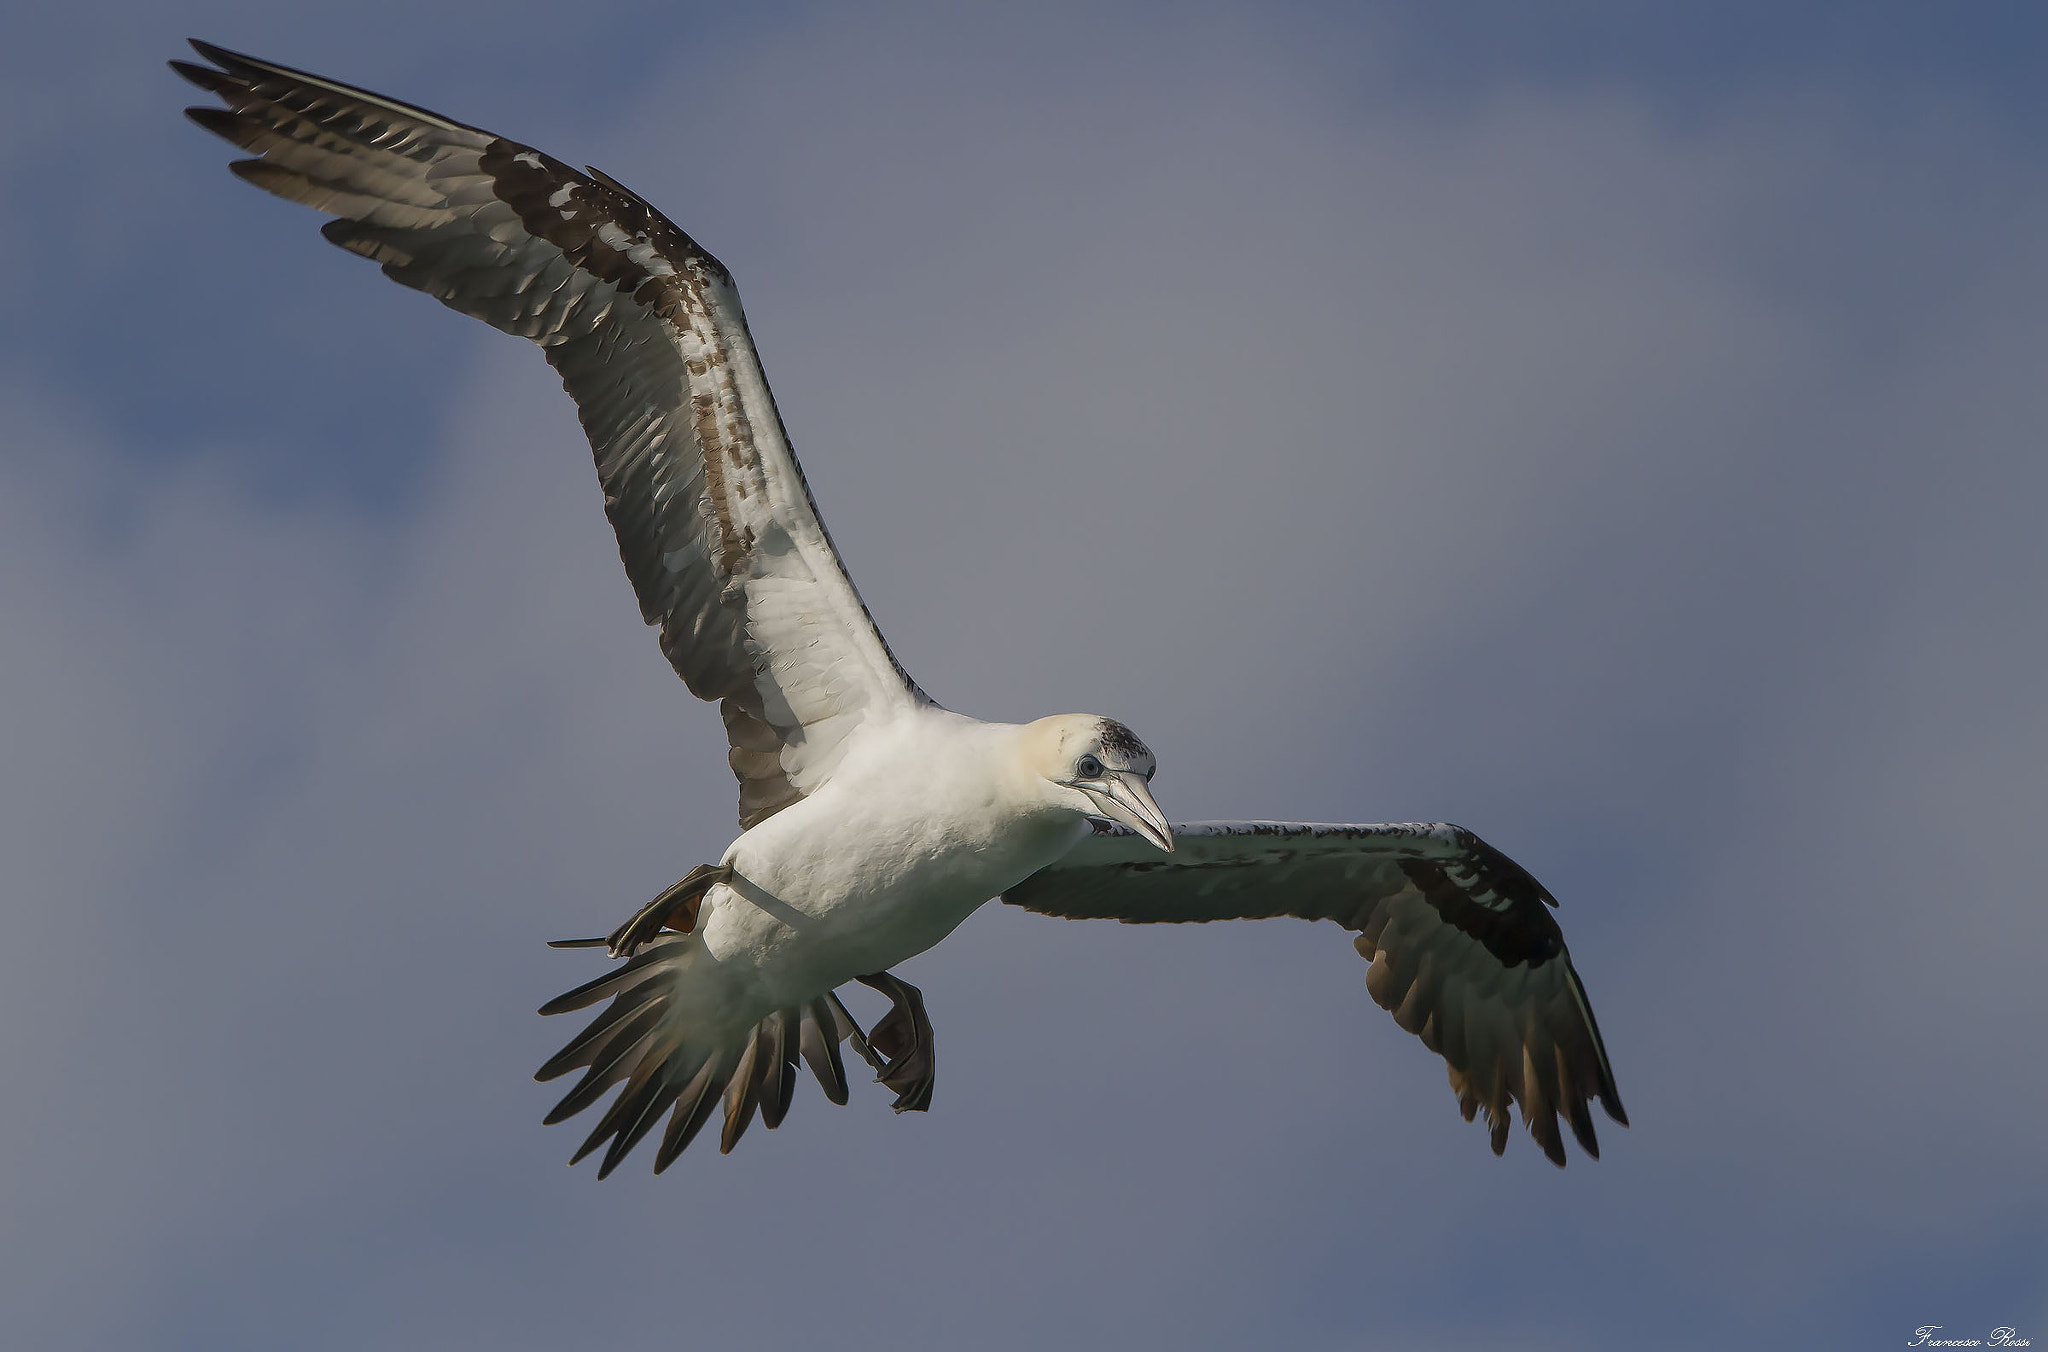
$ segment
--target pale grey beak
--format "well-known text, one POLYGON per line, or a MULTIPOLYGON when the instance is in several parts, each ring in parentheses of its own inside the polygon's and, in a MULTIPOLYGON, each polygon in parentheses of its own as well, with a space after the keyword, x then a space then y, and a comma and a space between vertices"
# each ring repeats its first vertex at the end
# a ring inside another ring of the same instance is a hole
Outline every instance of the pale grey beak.
POLYGON ((1174 848, 1173 833, 1169 823, 1153 798, 1143 777, 1131 771, 1106 771, 1099 780, 1077 784, 1103 816, 1135 831, 1155 846, 1170 854, 1174 848))

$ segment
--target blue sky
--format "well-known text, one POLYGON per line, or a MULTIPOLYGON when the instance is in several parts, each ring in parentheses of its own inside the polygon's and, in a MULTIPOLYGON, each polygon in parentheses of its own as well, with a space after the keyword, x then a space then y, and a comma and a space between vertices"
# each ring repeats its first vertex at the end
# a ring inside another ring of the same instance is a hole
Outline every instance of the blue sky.
POLYGON ((717 1339, 749 1346, 1887 1347, 1921 1325, 2048 1336, 2044 916, 2033 846, 2048 800, 2043 628, 2048 179, 2037 13, 2012 6, 1472 6, 1039 8, 583 5, 575 22, 517 2, 476 12, 437 6, 75 5, 20 19, 0 60, 0 246, 0 727, 10 940, 1 951, 0 1294, 29 1345, 152 1348, 530 1347, 717 1339), (317 217, 238 185, 163 64, 188 32, 370 86, 600 166, 645 194, 733 267, 811 486, 880 623, 926 689, 987 718, 1083 708, 1123 717, 1156 749, 1171 816, 1458 820, 1525 862, 1557 895, 1636 1126, 1559 1173, 1521 1135, 1494 1161, 1427 1056, 1368 1000, 1360 962, 1334 929, 1266 924, 1150 932, 988 911, 903 971, 930 999, 943 1063, 933 1113, 895 1120, 879 1089, 838 1110, 806 1092, 779 1133, 598 1186, 528 1076, 563 1034, 529 1012, 588 968, 541 941, 603 928, 730 839, 733 803, 714 717, 689 702, 636 622, 569 406, 536 354, 384 281, 316 236, 317 217))

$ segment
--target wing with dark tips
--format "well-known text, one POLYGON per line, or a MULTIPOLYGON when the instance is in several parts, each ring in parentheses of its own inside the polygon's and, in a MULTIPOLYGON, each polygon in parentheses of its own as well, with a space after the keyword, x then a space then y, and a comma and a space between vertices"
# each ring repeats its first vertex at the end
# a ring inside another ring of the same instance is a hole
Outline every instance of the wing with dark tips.
POLYGON ((1613 1121, 1628 1124, 1599 1030, 1552 911, 1556 901, 1524 869, 1469 831, 1445 824, 1330 825, 1244 822, 1174 826, 1176 850, 1167 856, 1125 828, 1101 824, 1066 857, 1006 892, 1003 900, 1051 916, 1162 923, 1287 916, 1333 920, 1359 933, 1354 946, 1372 963, 1365 983, 1373 999, 1444 1061, 1466 1121, 1485 1111, 1495 1154, 1504 1151, 1513 1103, 1548 1159, 1565 1164, 1560 1115, 1589 1157, 1599 1155, 1589 1103, 1596 1098, 1613 1121))
POLYGON ((182 76, 218 97, 223 106, 187 110, 197 124, 250 152, 232 171, 264 190, 332 215, 322 232, 334 244, 379 263, 387 276, 502 330, 538 343, 578 407, 627 574, 671 664, 696 696, 720 702, 740 787, 742 825, 753 825, 825 782, 854 727, 877 713, 925 701, 878 633, 825 532, 781 424, 729 273, 717 260, 638 196, 598 171, 580 172, 537 150, 425 110, 302 72, 195 41, 208 65, 172 62, 182 76))

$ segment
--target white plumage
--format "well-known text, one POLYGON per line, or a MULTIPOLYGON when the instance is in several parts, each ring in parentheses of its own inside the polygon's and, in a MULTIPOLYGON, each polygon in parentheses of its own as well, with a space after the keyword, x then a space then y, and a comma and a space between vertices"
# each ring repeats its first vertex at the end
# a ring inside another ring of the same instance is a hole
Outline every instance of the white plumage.
POLYGON ((619 1090, 577 1156, 605 1147, 601 1177, 667 1118, 654 1167, 664 1169, 723 1104, 722 1150, 731 1148, 757 1112, 772 1129, 790 1106, 801 1059, 836 1103, 848 1097, 840 1046, 850 1041, 911 1110, 931 1102, 932 1037, 921 996, 887 969, 935 944, 994 895, 1043 913, 1150 923, 1286 915, 1334 920, 1358 931, 1372 996, 1444 1059, 1467 1120, 1484 1110, 1499 1153, 1514 1102, 1550 1159, 1563 1164, 1560 1113, 1588 1153, 1597 1153, 1589 1102, 1626 1123, 1598 1031, 1541 887, 1513 862, 1459 827, 1233 823, 1171 828, 1150 795, 1153 754, 1120 723, 1078 714, 1018 725, 985 724, 934 705, 897 664, 840 563, 791 452, 727 270, 644 201, 594 169, 582 174, 536 150, 413 106, 197 42, 211 66, 172 63, 225 106, 187 110, 196 122, 255 154, 232 168, 264 189, 331 214, 324 235, 455 309, 539 344, 578 406, 628 576, 666 656, 695 695, 719 701, 740 786, 740 834, 717 865, 700 866, 605 938, 564 944, 607 947, 618 964, 542 1012, 606 1006, 540 1073, 584 1072, 548 1120, 571 1116, 619 1090), (856 979, 890 995, 892 1011, 865 1034, 833 993, 856 979))

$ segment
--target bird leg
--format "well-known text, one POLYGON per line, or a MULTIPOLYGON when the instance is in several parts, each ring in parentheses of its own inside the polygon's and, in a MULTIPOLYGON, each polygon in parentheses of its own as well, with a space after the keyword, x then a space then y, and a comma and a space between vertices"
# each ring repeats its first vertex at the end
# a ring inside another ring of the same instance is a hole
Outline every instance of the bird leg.
POLYGON ((874 1056, 868 1058, 876 1065, 879 1081, 899 1094, 893 1106, 896 1112, 925 1111, 930 1107, 934 1077, 933 1032, 920 989, 886 972, 856 977, 859 982, 888 996, 893 1007, 877 1022, 865 1041, 882 1060, 878 1065, 874 1056))
POLYGON ((725 866, 699 865, 660 894, 604 939, 553 940, 552 947, 607 947, 611 958, 631 956, 665 929, 687 934, 693 932, 703 897, 714 886, 731 880, 732 870, 725 866))
MULTIPOLYGON (((866 1034, 836 995, 829 995, 836 1036, 847 1040, 876 1072, 878 1081, 896 1092, 895 1112, 929 1110, 935 1075, 932 1026, 919 989, 887 972, 857 976, 856 980, 890 998, 891 1008, 866 1034)), ((553 941, 550 947, 606 947, 613 958, 632 956, 664 930, 693 933, 703 897, 713 886, 731 881, 731 867, 700 865, 648 903, 607 937, 553 941)))

